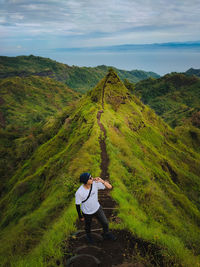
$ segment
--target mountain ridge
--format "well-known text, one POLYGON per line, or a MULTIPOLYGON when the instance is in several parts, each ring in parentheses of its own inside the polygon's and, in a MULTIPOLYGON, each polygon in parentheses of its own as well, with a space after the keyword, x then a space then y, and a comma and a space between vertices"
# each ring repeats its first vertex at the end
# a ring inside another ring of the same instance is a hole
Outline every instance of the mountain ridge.
MULTIPOLYGON (((57 62, 48 58, 44 58, 31 55, 29 56, 7 57, 0 56, 0 78, 4 78, 9 76, 14 76, 19 75, 23 77, 32 75, 45 76, 61 81, 71 88, 79 92, 85 93, 88 90, 93 88, 97 83, 101 79, 105 76, 109 68, 109 67, 103 65, 95 67, 87 67, 69 66, 69 65, 57 62)), ((147 72, 138 70, 128 71, 118 69, 114 69, 119 73, 121 79, 128 78, 132 82, 136 82, 140 80, 145 79, 151 76, 156 78, 157 77, 161 77, 157 74, 152 72, 147 72)))
POLYGON ((10 264, 16 264, 20 266, 55 265, 58 260, 62 264, 64 256, 62 246, 68 251, 68 242, 70 234, 77 230, 74 224, 77 218, 74 202, 74 193, 79 186, 78 177, 84 171, 89 171, 94 176, 100 176, 101 152, 99 139, 102 134, 97 121, 97 114, 102 108, 102 98, 104 107, 101 117, 101 122, 104 126, 106 133, 105 143, 109 160, 108 170, 113 189, 111 196, 116 202, 118 207, 116 211, 120 221, 111 225, 111 229, 126 229, 136 236, 160 247, 161 254, 166 261, 166 266, 169 259, 179 266, 190 266, 199 264, 199 247, 200 204, 199 200, 200 184, 199 178, 200 170, 199 162, 200 157, 193 148, 184 144, 174 130, 169 127, 155 112, 130 93, 120 80, 118 75, 111 69, 106 77, 99 82, 96 87, 81 98, 63 117, 62 122, 58 127, 58 131, 51 136, 48 140, 44 140, 30 156, 27 160, 23 161, 21 165, 7 182, 7 192, 0 201, 1 218, 0 228, 2 232, 2 239, 0 243, 0 258, 3 265, 10 264))

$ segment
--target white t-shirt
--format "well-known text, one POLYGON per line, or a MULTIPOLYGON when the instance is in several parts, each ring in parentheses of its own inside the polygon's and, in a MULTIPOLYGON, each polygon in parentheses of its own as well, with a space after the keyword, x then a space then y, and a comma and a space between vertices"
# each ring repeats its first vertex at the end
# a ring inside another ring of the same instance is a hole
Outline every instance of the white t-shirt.
POLYGON ((98 201, 98 190, 101 189, 105 189, 105 186, 100 182, 96 182, 94 181, 92 186, 92 190, 90 196, 86 202, 82 203, 88 196, 90 189, 86 189, 83 185, 80 186, 76 192, 75 197, 75 203, 78 205, 82 204, 81 205, 81 209, 84 214, 92 214, 96 212, 99 209, 100 205, 98 201))

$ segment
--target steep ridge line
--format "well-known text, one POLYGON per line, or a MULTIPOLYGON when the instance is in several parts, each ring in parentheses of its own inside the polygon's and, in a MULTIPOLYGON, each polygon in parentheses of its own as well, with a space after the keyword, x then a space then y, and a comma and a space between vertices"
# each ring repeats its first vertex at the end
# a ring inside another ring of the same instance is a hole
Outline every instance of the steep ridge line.
POLYGON ((103 112, 103 110, 99 110, 97 114, 97 121, 100 128, 103 133, 104 137, 102 138, 100 135, 99 140, 101 151, 101 173, 100 177, 105 180, 105 179, 109 179, 109 175, 108 170, 109 160, 108 155, 106 149, 106 142, 105 144, 106 136, 106 131, 103 125, 100 121, 101 117, 101 115, 103 112))

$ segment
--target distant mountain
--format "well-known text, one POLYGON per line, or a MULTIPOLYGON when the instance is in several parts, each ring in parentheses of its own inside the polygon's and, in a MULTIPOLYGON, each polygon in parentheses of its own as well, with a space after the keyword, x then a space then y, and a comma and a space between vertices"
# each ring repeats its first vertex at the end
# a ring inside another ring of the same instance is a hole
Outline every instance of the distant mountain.
MULTIPOLYGON (((62 82, 69 86, 71 88, 79 92, 83 93, 94 87, 99 80, 103 78, 106 74, 109 68, 108 66, 89 67, 85 67, 69 66, 65 64, 59 63, 48 58, 39 57, 31 55, 29 56, 7 57, 0 57, 0 78, 11 77, 16 76, 20 76, 24 77, 32 75, 49 77, 62 82)), ((114 68, 117 73, 121 79, 127 78, 131 82, 137 82, 147 78, 152 77, 156 78, 161 77, 157 74, 152 72, 147 72, 139 70, 127 71, 114 68)))
MULTIPOLYGON (((70 234, 78 231, 75 222, 77 218, 74 199, 74 194, 79 186, 79 175, 84 171, 90 171, 94 177, 99 176, 104 167, 101 163, 105 156, 101 152, 100 140, 104 140, 108 161, 109 178, 113 186, 111 194, 116 203, 115 215, 119 219, 111 222, 111 226, 119 231, 128 230, 132 233, 134 243, 130 240, 130 246, 147 246, 147 253, 138 256, 152 260, 152 252, 147 243, 157 248, 156 257, 153 263, 157 266, 198 266, 200 262, 198 255, 200 251, 200 178, 200 155, 182 142, 179 135, 172 129, 150 108, 129 92, 114 70, 110 70, 106 76, 91 90, 74 104, 62 117, 56 131, 48 140, 40 140, 40 145, 30 154, 28 158, 23 160, 13 175, 6 180, 4 193, 0 201, 0 239, 0 258, 1 266, 64 266, 63 259, 69 251, 70 241, 70 234), (107 135, 103 135, 98 122, 101 113, 101 121, 107 135)), ((151 84, 153 89, 152 94, 145 92, 147 101, 153 96, 173 91, 175 84, 181 86, 182 79, 188 83, 184 86, 194 85, 195 79, 190 77, 171 75, 159 81, 158 88, 155 84, 155 80, 148 80, 147 85, 151 84)), ((50 131, 53 126, 49 125, 46 131, 50 131)), ((36 134, 35 138, 34 142, 40 137, 36 134)))
POLYGON ((128 44, 116 45, 106 46, 86 47, 66 48, 60 48, 52 49, 53 52, 61 52, 59 53, 66 52, 113 52, 117 52, 121 51, 125 52, 130 51, 156 51, 160 51, 168 49, 172 50, 176 49, 181 50, 194 49, 192 50, 199 51, 200 49, 200 41, 190 41, 188 42, 175 42, 161 43, 141 44, 128 44))
POLYGON ((194 75, 198 77, 200 77, 200 69, 197 69, 191 68, 185 72, 185 74, 190 75, 194 75))
POLYGON ((181 73, 172 73, 164 76, 158 79, 153 79, 151 78, 140 82, 135 85, 135 90, 136 94, 141 96, 141 100, 155 110, 158 115, 159 115, 168 123, 173 127, 184 125, 190 123, 194 126, 200 128, 200 78, 193 76, 189 76, 185 74, 181 73))

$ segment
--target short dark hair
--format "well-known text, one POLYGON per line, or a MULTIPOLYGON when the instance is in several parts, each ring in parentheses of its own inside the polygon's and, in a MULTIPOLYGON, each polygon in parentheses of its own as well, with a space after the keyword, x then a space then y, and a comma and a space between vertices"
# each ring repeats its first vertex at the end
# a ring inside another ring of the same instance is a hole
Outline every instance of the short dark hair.
POLYGON ((86 184, 87 184, 87 183, 90 178, 91 174, 86 172, 84 174, 83 172, 80 176, 80 182, 86 184))

